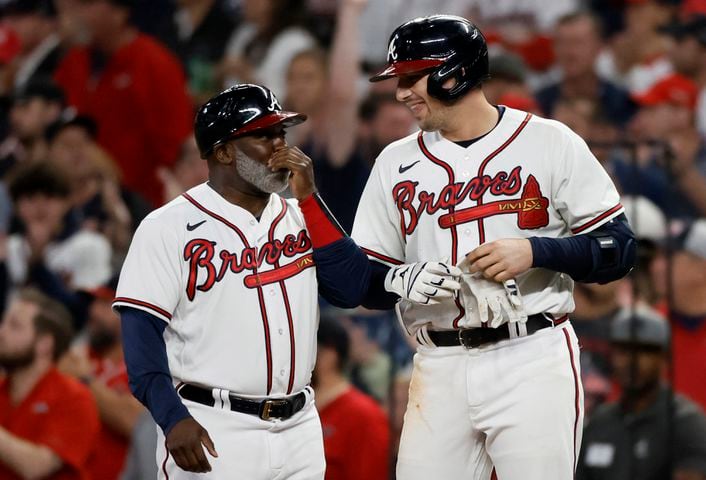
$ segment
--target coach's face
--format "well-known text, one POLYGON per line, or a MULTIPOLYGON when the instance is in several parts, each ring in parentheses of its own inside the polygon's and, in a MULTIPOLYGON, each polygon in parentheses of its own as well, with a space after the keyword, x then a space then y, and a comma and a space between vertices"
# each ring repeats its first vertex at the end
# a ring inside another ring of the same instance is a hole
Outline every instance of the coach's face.
POLYGON ((217 150, 216 155, 227 155, 229 163, 233 163, 236 175, 260 192, 269 193, 275 193, 283 191, 287 187, 290 174, 289 170, 271 171, 267 164, 277 150, 287 147, 285 136, 285 129, 280 125, 276 125, 269 128, 256 131, 252 134, 235 139, 225 144, 217 150))
MULTIPOLYGON (((412 113, 420 128, 425 131, 436 131, 441 130, 446 126, 447 122, 445 112, 445 105, 440 101, 430 96, 427 92, 427 87, 429 74, 423 73, 405 75, 398 77, 398 83, 396 91, 396 99, 406 105, 412 113)), ((449 80, 452 87, 453 85, 453 80, 449 80)), ((449 86, 444 85, 445 89, 449 86)))

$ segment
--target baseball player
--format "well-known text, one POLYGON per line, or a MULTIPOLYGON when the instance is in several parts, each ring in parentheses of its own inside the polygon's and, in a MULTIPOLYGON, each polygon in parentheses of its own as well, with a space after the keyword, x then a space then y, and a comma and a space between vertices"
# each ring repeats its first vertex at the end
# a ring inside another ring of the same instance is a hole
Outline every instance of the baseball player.
POLYGON ((157 457, 161 479, 196 478, 195 473, 210 472, 206 478, 289 479, 323 479, 324 470, 322 430, 309 385, 316 352, 316 330, 318 323, 318 292, 335 305, 353 306, 359 303, 369 266, 367 257, 341 231, 315 192, 311 159, 285 142, 285 128, 305 121, 305 115, 283 111, 274 95, 266 87, 240 84, 217 95, 200 108, 195 119, 195 135, 201 155, 208 163, 210 179, 150 214, 138 227, 123 267, 114 304, 121 315, 126 360, 132 393, 147 406, 161 429, 157 457), (285 200, 276 194, 289 186, 295 200, 285 200))
POLYGON ((572 281, 607 282, 623 277, 630 269, 634 258, 633 235, 625 219, 616 189, 583 140, 561 123, 506 107, 489 104, 480 85, 488 75, 488 54, 483 34, 468 20, 452 16, 430 16, 409 21, 394 30, 389 43, 386 68, 371 81, 397 77, 396 98, 409 107, 422 130, 387 146, 377 159, 361 199, 353 229, 353 239, 375 262, 366 307, 383 308, 395 305, 404 327, 418 342, 397 464, 398 479, 570 480, 573 476, 582 430, 582 400, 577 339, 566 316, 573 310, 572 281))

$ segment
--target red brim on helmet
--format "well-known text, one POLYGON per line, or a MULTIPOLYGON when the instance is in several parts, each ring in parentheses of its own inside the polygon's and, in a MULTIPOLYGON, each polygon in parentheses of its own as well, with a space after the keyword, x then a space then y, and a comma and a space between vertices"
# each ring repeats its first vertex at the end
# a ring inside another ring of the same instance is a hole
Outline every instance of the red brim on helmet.
POLYGON ((248 123, 241 128, 232 133, 233 136, 239 136, 251 133, 257 130, 265 129, 273 126, 280 125, 286 128, 297 125, 303 122, 307 119, 306 115, 294 112, 286 111, 276 111, 248 123))
POLYGON ((377 82, 398 76, 411 74, 434 68, 444 63, 445 59, 421 59, 419 60, 412 60, 395 62, 379 73, 373 76, 368 80, 371 82, 377 82))

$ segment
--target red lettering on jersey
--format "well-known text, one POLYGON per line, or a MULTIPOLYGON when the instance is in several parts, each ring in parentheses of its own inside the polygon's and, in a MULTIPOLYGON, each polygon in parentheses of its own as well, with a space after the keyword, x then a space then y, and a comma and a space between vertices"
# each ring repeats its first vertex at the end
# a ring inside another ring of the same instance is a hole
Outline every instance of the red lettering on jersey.
POLYGON ((402 230, 407 235, 412 234, 417 227, 420 216, 424 213, 433 214, 439 210, 451 210, 467 199, 477 201, 487 192, 495 196, 503 196, 516 194, 522 186, 521 173, 521 166, 517 166, 509 174, 504 171, 500 171, 493 177, 486 175, 475 177, 467 182, 460 182, 446 185, 439 193, 431 193, 421 189, 417 195, 417 187, 420 182, 403 181, 396 184, 393 188, 393 197, 402 219, 402 230))
MULTIPOLYGON (((312 246, 305 230, 301 230, 297 235, 289 234, 285 236, 283 240, 275 239, 264 244, 259 250, 255 247, 246 247, 238 254, 224 249, 220 250, 216 261, 214 261, 216 242, 205 239, 194 239, 187 243, 184 249, 184 259, 189 265, 189 273, 186 290, 188 300, 194 300, 197 290, 206 292, 223 279, 228 272, 237 274, 245 270, 258 274, 258 268, 264 264, 275 265, 283 256, 289 258, 310 251, 312 246), (219 260, 221 265, 215 265, 219 260)), ((296 269, 296 273, 313 264, 313 260, 308 256, 297 261, 301 265, 296 269)), ((275 271, 285 267, 281 267, 259 273, 266 274, 270 277, 276 277, 275 271)), ((291 277, 294 272, 291 268, 282 274, 287 278, 291 277)), ((249 282, 245 285, 251 288, 256 287, 255 283, 249 282)))

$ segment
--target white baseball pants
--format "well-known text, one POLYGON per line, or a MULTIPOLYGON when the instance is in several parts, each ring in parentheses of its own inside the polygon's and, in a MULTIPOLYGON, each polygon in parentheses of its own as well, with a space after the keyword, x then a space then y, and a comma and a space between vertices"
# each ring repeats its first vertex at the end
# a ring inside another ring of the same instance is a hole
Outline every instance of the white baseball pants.
POLYGON ((321 423, 311 394, 307 388, 307 404, 290 419, 265 421, 256 416, 208 406, 182 399, 195 420, 207 430, 215 445, 218 457, 214 458, 205 452, 213 471, 205 474, 187 472, 178 467, 167 451, 164 437, 160 428, 156 455, 160 480, 232 479, 255 480, 320 480, 324 478, 325 464, 321 423))
POLYGON ((414 365, 397 464, 397 480, 459 479, 468 480, 572 480, 582 436, 583 410, 583 392, 580 379, 578 342, 572 327, 567 322, 560 326, 542 329, 530 336, 503 341, 479 348, 467 350, 463 347, 419 347, 414 358, 414 365))

